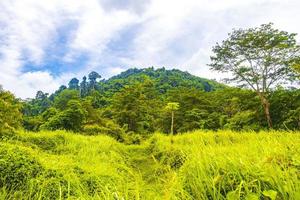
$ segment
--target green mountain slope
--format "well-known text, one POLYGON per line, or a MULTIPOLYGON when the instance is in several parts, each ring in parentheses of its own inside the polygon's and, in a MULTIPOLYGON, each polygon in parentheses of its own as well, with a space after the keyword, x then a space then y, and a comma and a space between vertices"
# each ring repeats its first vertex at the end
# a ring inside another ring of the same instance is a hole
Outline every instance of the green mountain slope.
POLYGON ((208 92, 220 89, 227 87, 226 86, 215 81, 203 78, 198 77, 190 74, 191 73, 181 71, 177 69, 167 70, 164 68, 155 69, 153 67, 149 68, 145 68, 141 69, 133 68, 127 70, 123 72, 118 75, 112 77, 107 80, 100 81, 101 89, 103 91, 109 91, 114 92, 128 85, 131 85, 137 82, 142 82, 146 79, 149 79, 154 82, 156 89, 161 93, 166 93, 170 89, 178 87, 191 88, 199 89, 199 90, 208 92))

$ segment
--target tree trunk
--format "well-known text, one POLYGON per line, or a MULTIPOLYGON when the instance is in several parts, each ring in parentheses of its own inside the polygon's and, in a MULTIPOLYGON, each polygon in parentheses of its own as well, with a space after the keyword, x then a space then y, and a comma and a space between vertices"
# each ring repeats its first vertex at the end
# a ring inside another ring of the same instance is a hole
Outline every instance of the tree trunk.
POLYGON ((174 111, 172 111, 171 124, 171 135, 173 135, 173 131, 174 119, 174 111))
POLYGON ((272 122, 270 114, 270 104, 269 102, 264 95, 260 94, 259 94, 261 101, 261 102, 263 106, 265 115, 268 125, 269 128, 272 128, 272 122))

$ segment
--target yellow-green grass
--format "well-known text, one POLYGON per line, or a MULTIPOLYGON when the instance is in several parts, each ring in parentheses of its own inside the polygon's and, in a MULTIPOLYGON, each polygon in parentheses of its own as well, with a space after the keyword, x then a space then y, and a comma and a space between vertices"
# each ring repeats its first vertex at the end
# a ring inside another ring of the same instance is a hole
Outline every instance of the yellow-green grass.
POLYGON ((124 145, 107 136, 85 136, 64 131, 31 133, 21 131, 13 136, 3 137, 0 141, 0 186, 0 199, 150 199, 245 199, 300 199, 300 132, 283 132, 277 131, 254 133, 256 132, 234 132, 228 131, 210 132, 198 131, 177 135, 173 137, 157 133, 140 145, 124 145))

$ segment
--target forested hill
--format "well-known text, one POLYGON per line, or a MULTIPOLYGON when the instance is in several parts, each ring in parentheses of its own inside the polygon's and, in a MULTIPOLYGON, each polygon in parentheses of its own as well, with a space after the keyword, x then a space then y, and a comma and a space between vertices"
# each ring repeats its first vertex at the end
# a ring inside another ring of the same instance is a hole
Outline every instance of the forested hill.
MULTIPOLYGON (((107 134, 121 140, 132 134, 137 134, 137 138, 158 131, 166 133, 170 132, 171 117, 169 104, 175 106, 174 133, 183 132, 198 129, 216 130, 221 129, 244 130, 258 130, 267 128, 263 110, 259 99, 254 91, 231 87, 209 80, 197 77, 179 70, 154 69, 152 68, 138 69, 133 68, 107 80, 103 79, 97 72, 92 72, 80 80, 73 78, 69 81, 68 86, 62 86, 51 95, 38 90, 35 98, 18 103, 10 93, 5 91, 0 91, 0 100, 2 94, 6 106, 11 105, 6 113, 14 113, 15 117, 6 116, 7 120, 1 117, 8 127, 22 127, 26 129, 35 131, 64 129, 91 135, 96 134, 107 134)), ((270 101, 272 119, 275 129, 287 129, 292 130, 300 128, 299 114, 300 110, 300 90, 287 90, 280 88, 270 92, 268 97, 270 101)))
POLYGON ((189 74, 191 73, 181 71, 177 69, 167 70, 164 68, 155 69, 152 67, 150 68, 145 68, 141 69, 133 68, 127 70, 123 72, 118 75, 114 76, 107 80, 102 81, 103 85, 105 90, 114 89, 127 85, 131 85, 137 82, 143 81, 146 77, 153 81, 157 90, 161 93, 166 93, 170 89, 176 87, 194 88, 199 90, 208 92, 223 88, 226 86, 215 81, 202 78, 189 74))

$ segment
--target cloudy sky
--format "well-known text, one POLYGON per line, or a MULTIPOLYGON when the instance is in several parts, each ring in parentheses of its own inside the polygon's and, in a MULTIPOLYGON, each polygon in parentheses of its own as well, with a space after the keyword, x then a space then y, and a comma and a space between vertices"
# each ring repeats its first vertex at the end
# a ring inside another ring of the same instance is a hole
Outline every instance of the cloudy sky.
POLYGON ((38 89, 47 92, 53 92, 62 84, 67 84, 69 79, 73 77, 79 78, 93 70, 99 72, 103 77, 107 78, 131 67, 156 67, 177 68, 202 77, 219 79, 222 75, 210 72, 207 66, 211 52, 211 48, 215 43, 224 39, 233 28, 244 28, 258 26, 264 23, 273 22, 276 27, 291 32, 300 33, 300 2, 295 0, 143 0, 0 0, 0 85, 22 98, 33 97, 38 89))

